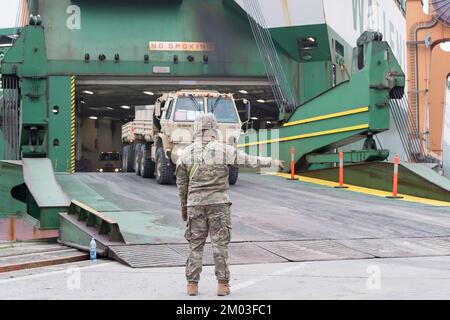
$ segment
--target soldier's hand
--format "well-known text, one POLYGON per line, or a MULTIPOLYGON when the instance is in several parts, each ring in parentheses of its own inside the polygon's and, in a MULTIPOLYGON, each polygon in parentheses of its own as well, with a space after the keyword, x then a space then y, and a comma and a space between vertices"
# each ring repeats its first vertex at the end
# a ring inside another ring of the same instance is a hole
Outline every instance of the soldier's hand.
POLYGON ((187 221, 187 206, 186 208, 185 206, 181 208, 182 217, 183 221, 187 221))

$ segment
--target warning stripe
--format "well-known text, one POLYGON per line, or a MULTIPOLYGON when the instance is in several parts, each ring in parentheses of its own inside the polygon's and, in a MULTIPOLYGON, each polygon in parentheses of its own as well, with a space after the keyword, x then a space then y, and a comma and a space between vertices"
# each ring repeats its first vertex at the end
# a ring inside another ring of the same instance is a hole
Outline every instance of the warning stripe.
POLYGON ((71 150, 70 167, 70 171, 73 175, 75 172, 76 156, 75 154, 76 150, 75 137, 76 125, 75 120, 76 122, 75 113, 75 76, 72 76, 71 79, 71 150))

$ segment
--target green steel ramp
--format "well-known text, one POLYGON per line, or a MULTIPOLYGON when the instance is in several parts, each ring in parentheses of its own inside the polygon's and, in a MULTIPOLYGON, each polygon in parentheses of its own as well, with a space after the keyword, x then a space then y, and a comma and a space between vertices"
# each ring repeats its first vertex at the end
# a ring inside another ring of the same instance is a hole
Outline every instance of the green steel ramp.
MULTIPOLYGON (((440 175, 425 164, 415 163, 399 163, 399 169, 398 192, 402 194, 443 201, 450 201, 450 180, 440 175)), ((344 182, 347 184, 369 188, 386 191, 392 191, 393 163, 387 162, 370 162, 368 163, 363 163, 348 165, 344 167, 344 182)), ((319 179, 338 182, 339 177, 338 168, 330 168, 304 172, 299 174, 304 176, 319 179)))
POLYGON ((56 207, 63 208, 70 206, 70 199, 64 192, 61 187, 56 181, 52 166, 50 159, 42 158, 26 158, 22 160, 23 166, 23 175, 25 184, 39 207, 44 208, 56 207))
POLYGON ((40 221, 40 229, 53 229, 59 227, 58 213, 66 210, 70 203, 69 197, 65 194, 60 185, 56 181, 51 161, 45 158, 25 158, 22 160, 23 166, 23 176, 24 182, 27 188, 27 213, 40 221))

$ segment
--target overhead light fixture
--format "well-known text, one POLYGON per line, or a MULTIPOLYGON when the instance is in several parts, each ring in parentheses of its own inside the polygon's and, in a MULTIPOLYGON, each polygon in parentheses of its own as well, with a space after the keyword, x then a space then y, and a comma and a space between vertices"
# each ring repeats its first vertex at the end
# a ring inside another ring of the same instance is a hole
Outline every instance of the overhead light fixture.
POLYGON ((245 90, 239 90, 240 93, 244 94, 248 94, 249 93, 245 90))
POLYGON ((110 107, 106 107, 107 110, 114 110, 114 108, 110 107))
POLYGON ((86 90, 85 90, 81 92, 91 95, 95 94, 94 93, 94 92, 86 90))
POLYGON ((266 121, 267 124, 272 124, 272 122, 270 121, 266 121))
POLYGON ((261 99, 258 99, 257 102, 261 103, 265 103, 265 100, 261 99))
POLYGON ((251 117, 251 120, 258 120, 258 117, 251 117))
POLYGON ((120 107, 123 109, 129 109, 132 107, 124 105, 120 107))
POLYGON ((147 95, 153 96, 155 94, 153 92, 147 91, 142 92, 147 95))
POLYGON ((90 116, 89 119, 96 120, 99 118, 95 116, 90 116))

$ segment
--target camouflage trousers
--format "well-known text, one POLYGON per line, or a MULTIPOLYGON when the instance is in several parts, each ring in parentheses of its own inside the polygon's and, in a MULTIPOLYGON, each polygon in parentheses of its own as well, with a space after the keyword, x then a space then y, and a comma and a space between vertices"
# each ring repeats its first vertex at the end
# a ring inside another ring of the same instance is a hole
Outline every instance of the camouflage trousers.
POLYGON ((186 265, 186 275, 187 281, 198 282, 200 278, 200 274, 202 270, 202 265, 203 253, 206 240, 209 234, 211 239, 215 268, 215 274, 218 280, 229 280, 230 275, 229 270, 229 264, 228 245, 230 241, 231 231, 230 204, 217 204, 213 205, 209 205, 188 207, 188 215, 187 226, 185 234, 185 238, 189 241, 190 251, 186 265))

